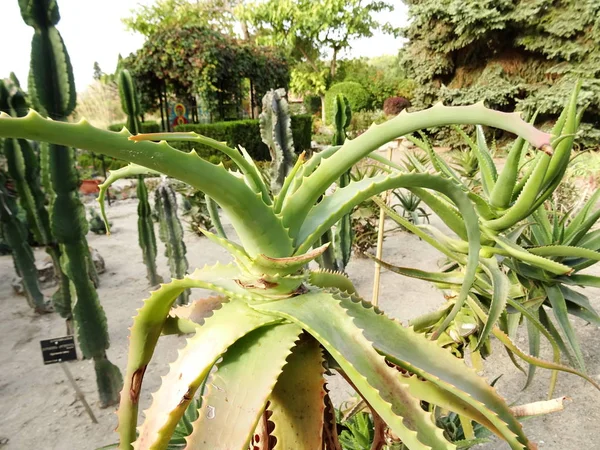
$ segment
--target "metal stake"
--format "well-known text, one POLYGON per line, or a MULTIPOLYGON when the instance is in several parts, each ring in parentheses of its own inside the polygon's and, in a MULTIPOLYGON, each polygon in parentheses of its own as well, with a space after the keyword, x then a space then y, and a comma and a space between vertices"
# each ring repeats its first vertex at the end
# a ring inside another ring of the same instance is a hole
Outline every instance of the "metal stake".
POLYGON ((69 381, 75 390, 77 399, 80 400, 93 423, 97 424, 98 422, 89 405, 87 402, 83 393, 77 384, 75 380, 70 371, 65 363, 61 363, 59 364, 62 368, 69 381))

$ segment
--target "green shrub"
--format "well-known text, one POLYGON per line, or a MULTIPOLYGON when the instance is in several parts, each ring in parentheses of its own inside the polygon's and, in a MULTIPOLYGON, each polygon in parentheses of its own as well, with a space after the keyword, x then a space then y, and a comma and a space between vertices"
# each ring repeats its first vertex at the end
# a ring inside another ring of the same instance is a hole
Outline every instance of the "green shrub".
MULTIPOLYGON (((239 121, 220 122, 209 124, 188 124, 175 127, 175 131, 195 132, 225 143, 231 147, 235 148, 239 145, 245 148, 253 159, 259 161, 266 161, 271 159, 267 146, 261 140, 258 120, 241 120, 239 121)), ((312 136, 312 115, 305 114, 291 117, 291 125, 294 143, 295 151, 297 153, 310 149, 312 136)), ((173 142, 172 145, 184 151, 190 151, 193 147, 199 155, 212 162, 217 162, 222 159, 222 153, 203 145, 187 142, 173 142)))
POLYGON ((314 95, 306 95, 303 100, 304 106, 308 114, 315 115, 320 111, 321 107, 321 97, 314 95))
POLYGON ((360 84, 356 82, 343 82, 333 85, 327 92, 325 98, 325 117, 328 123, 333 117, 334 100, 338 94, 342 94, 347 97, 353 112, 365 110, 370 105, 370 95, 366 89, 360 84))
MULTIPOLYGON (((156 122, 141 122, 141 133, 156 133, 161 132, 161 125, 156 122)), ((108 126, 108 130, 112 131, 117 132, 121 131, 123 127, 126 127, 126 123, 116 123, 108 126)))

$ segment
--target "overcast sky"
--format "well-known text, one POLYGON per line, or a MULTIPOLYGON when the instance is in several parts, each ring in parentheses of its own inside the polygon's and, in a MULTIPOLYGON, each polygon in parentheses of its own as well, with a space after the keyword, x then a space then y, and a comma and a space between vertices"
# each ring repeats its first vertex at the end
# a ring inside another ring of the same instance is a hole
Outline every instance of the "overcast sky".
MULTIPOLYGON (((96 60, 104 72, 111 73, 115 70, 118 53, 125 56, 141 47, 144 41, 143 36, 125 30, 120 18, 130 16, 130 10, 141 4, 151 4, 155 0, 58 0, 61 17, 58 27, 65 41, 73 66, 77 90, 82 91, 93 79, 93 65, 96 60)), ((0 78, 8 77, 11 71, 15 72, 22 84, 26 86, 33 29, 24 24, 18 6, 18 0, 2 0, 2 32, 0 36, 0 47, 2 55, 0 59, 0 78)), ((401 45, 401 40, 378 33, 371 38, 354 41, 350 56, 377 56, 387 54, 395 54, 401 45)), ((398 27, 406 23, 406 6, 399 0, 394 0, 397 9, 391 14, 387 13, 378 18, 383 21, 389 21, 398 27)))

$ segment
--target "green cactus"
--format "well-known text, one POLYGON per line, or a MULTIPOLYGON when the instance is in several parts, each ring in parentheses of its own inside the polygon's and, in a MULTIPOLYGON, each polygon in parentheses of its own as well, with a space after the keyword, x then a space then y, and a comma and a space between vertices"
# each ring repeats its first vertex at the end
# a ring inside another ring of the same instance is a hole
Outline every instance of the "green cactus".
MULTIPOLYGON (((88 230, 85 211, 78 197, 78 177, 74 166, 73 151, 68 147, 50 143, 46 160, 49 179, 52 190, 50 222, 52 232, 62 249, 61 264, 71 283, 71 291, 75 296, 72 306, 72 312, 79 343, 83 356, 94 359, 101 405, 107 406, 117 403, 122 385, 122 378, 118 368, 107 360, 106 351, 110 347, 105 314, 91 280, 89 264, 91 257, 85 236, 88 230)), ((31 63, 29 81, 30 94, 35 108, 55 121, 64 122, 73 111, 76 103, 76 93, 71 63, 62 37, 55 27, 60 18, 57 2, 52 0, 19 0, 23 20, 35 30, 32 42, 31 63)))
POLYGON ((267 92, 263 98, 263 104, 262 111, 259 117, 260 121, 260 132, 262 140, 268 147, 272 158, 272 178, 271 188, 273 192, 279 192, 283 185, 284 180, 293 167, 295 158, 290 116, 287 102, 284 97, 285 93, 285 89, 278 89, 267 92))
POLYGON ((138 177, 137 192, 137 196, 139 201, 138 206, 138 236, 140 248, 142 249, 143 259, 147 269, 147 278, 151 285, 155 286, 162 282, 162 278, 158 275, 156 265, 156 257, 157 251, 155 234, 151 208, 148 199, 148 192, 143 177, 138 177))
POLYGON ((123 111, 127 116, 126 128, 134 135, 139 134, 141 130, 141 124, 139 118, 141 112, 141 108, 138 95, 130 73, 127 69, 122 69, 119 74, 119 94, 123 111))
MULTIPOLYGON (((138 229, 139 243, 143 256, 143 260, 147 269, 147 277, 151 285, 154 286, 162 282, 162 278, 158 275, 156 265, 156 240, 154 230, 154 225, 151 216, 151 209, 148 200, 148 193, 145 185, 144 178, 138 175, 137 196, 139 200, 138 209, 138 229)), ((141 125, 139 119, 141 108, 138 95, 132 77, 127 69, 122 69, 119 73, 119 93, 123 111, 127 116, 127 128, 134 135, 138 134, 141 130, 141 125)))
MULTIPOLYGON (((177 214, 177 203, 176 194, 168 179, 165 178, 155 191, 155 208, 159 216, 159 236, 165 245, 166 249, 166 255, 168 259, 171 275, 175 279, 183 279, 187 273, 188 267, 188 262, 186 258, 186 247, 183 241, 183 228, 177 214)), ((189 301, 189 289, 185 289, 179 296, 177 300, 177 304, 187 304, 189 301)))
POLYGON ((350 126, 352 115, 351 107, 347 97, 342 94, 338 94, 335 99, 334 108, 334 115, 333 124, 335 128, 332 144, 333 146, 341 145, 345 142, 346 136, 346 129, 350 126))
MULTIPOLYGON (((336 225, 335 228, 330 230, 321 237, 320 244, 330 243, 329 247, 318 261, 323 268, 335 271, 344 271, 350 259, 353 239, 353 233, 351 219, 351 212, 347 212, 336 225)), ((346 139, 346 130, 350 125, 352 114, 351 107, 347 98, 342 94, 338 94, 335 99, 333 124, 335 128, 332 144, 334 146, 339 146, 343 145, 346 139)), ((339 188, 342 189, 350 184, 350 170, 341 175, 338 184, 339 188)))
MULTIPOLYGON (((60 264, 60 250, 51 232, 49 217, 46 208, 46 197, 40 185, 40 172, 37 155, 31 143, 24 139, 6 139, 4 143, 4 152, 7 162, 8 173, 15 185, 21 207, 25 211, 29 228, 38 244, 44 245, 53 262, 55 275, 59 285, 57 290, 52 297, 52 303, 61 316, 70 321, 71 317, 71 303, 68 279, 62 270, 60 264)), ((22 117, 26 115, 28 111, 27 102, 23 93, 20 89, 18 80, 15 75, 11 73, 12 86, 8 86, 0 79, 0 109, 13 116, 22 117)))
MULTIPOLYGON (((34 255, 32 250, 28 243, 27 236, 27 231, 23 224, 17 217, 17 205, 14 197, 8 190, 6 184, 6 177, 3 171, 0 170, 0 228, 3 236, 11 249, 15 267, 23 282, 24 291, 29 304, 37 313, 44 313, 51 312, 40 289, 34 255)), ((6 139, 6 142, 11 142, 13 139, 6 139)))

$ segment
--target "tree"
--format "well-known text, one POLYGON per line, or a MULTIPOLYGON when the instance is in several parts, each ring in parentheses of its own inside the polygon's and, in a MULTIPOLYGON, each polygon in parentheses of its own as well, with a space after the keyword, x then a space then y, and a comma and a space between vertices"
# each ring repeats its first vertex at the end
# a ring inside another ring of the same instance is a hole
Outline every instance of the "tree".
MULTIPOLYGON (((238 20, 235 10, 244 0, 199 0, 195 1, 185 0, 160 0, 149 6, 140 4, 137 9, 132 10, 132 16, 122 20, 129 30, 138 32, 146 36, 151 36, 161 29, 178 27, 190 25, 195 26, 207 26, 226 34, 234 34, 235 26, 238 20)), ((247 28, 244 23, 241 23, 243 37, 247 39, 247 28)))
POLYGON ((292 72, 292 88, 300 94, 311 93, 320 96, 323 105, 325 93, 336 73, 338 57, 341 52, 349 48, 353 39, 372 36, 373 32, 380 29, 392 33, 396 31, 389 23, 381 24, 374 18, 374 13, 385 11, 393 11, 393 4, 384 1, 340 0, 267 0, 245 5, 240 14, 251 25, 257 41, 287 49, 292 59, 296 64, 292 72), (328 62, 323 62, 326 55, 330 58, 328 62))
POLYGON ((403 33, 410 39, 405 52, 405 60, 412 76, 420 87, 416 90, 413 105, 426 107, 439 100, 453 104, 465 104, 483 100, 491 107, 509 110, 516 108, 530 111, 539 110, 541 119, 550 119, 559 112, 576 79, 582 79, 583 87, 580 102, 588 105, 583 121, 588 137, 600 138, 600 130, 592 130, 591 124, 600 122, 600 3, 596 0, 475 0, 467 2, 463 0, 404 0, 409 5, 410 25, 403 33))
POLYGON ((102 71, 98 62, 94 62, 93 70, 94 70, 93 78, 98 81, 101 80, 104 74, 104 72, 102 71))

